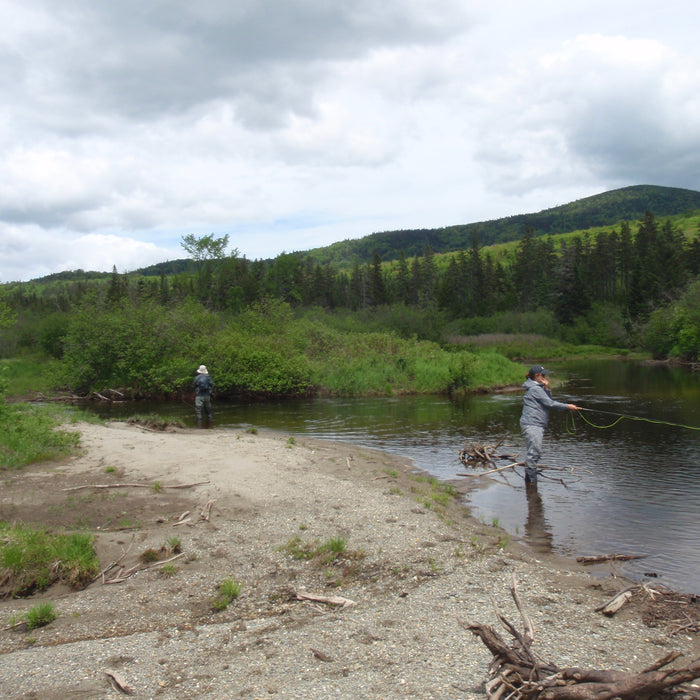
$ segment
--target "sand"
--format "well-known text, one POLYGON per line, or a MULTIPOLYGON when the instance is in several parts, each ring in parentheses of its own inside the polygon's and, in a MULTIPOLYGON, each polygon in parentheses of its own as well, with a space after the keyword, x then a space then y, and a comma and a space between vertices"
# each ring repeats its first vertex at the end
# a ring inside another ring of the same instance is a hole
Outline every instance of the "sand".
POLYGON ((57 586, 30 599, 0 599, 0 696, 4 698, 122 698, 116 679, 140 698, 483 698, 490 652, 458 623, 458 618, 496 625, 493 598, 516 624, 519 619, 508 593, 513 575, 535 625, 537 652, 555 664, 639 670, 672 650, 694 659, 700 651, 697 632, 673 624, 673 615, 653 621, 641 597, 610 619, 594 609, 630 583, 613 577, 593 578, 573 561, 536 555, 497 527, 474 520, 459 498, 449 497, 403 459, 376 451, 289 435, 228 429, 159 431, 118 422, 105 425, 80 424, 82 454, 63 462, 41 464, 4 476, 0 519, 93 532, 103 574, 80 592, 57 586), (51 600, 60 617, 46 627, 30 631, 9 623, 34 604, 51 600), (222 610, 215 610, 220 584, 228 578, 240 584, 240 595, 222 610), (338 556, 321 551, 333 541, 338 556))

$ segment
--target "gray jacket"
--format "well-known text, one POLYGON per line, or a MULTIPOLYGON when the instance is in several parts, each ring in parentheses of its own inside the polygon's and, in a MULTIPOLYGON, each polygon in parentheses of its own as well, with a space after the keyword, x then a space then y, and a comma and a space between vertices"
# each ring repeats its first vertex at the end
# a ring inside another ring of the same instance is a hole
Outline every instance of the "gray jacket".
POLYGON ((550 409, 561 410, 567 410, 569 405, 554 400, 551 395, 550 391, 546 389, 540 384, 532 379, 528 378, 522 385, 526 392, 523 401, 523 407, 520 422, 521 426, 531 425, 532 426, 546 427, 548 422, 550 409))

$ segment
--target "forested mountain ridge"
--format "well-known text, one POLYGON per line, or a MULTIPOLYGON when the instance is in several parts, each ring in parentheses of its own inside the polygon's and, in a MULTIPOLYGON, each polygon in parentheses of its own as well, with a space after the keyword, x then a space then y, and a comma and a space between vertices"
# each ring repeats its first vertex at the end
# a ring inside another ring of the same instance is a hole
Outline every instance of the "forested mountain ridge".
MULTIPOLYGON (((528 227, 536 236, 563 234, 592 228, 642 220, 647 211, 652 211, 658 220, 700 209, 700 191, 686 189, 647 185, 636 185, 609 191, 535 213, 515 215, 487 221, 430 229, 397 230, 374 233, 358 239, 348 239, 322 247, 292 253, 295 257, 311 259, 315 264, 330 264, 339 268, 349 268, 356 264, 372 263, 377 255, 384 262, 424 255, 427 246, 436 254, 457 252, 471 248, 476 234, 480 248, 520 240, 528 227)), ((154 277, 195 272, 198 266, 193 260, 184 258, 159 263, 128 272, 134 276, 154 277)), ((43 283, 84 281, 109 277, 111 273, 78 270, 55 273, 33 281, 43 283)))
POLYGON ((343 265, 370 262, 376 254, 385 262, 397 259, 403 254, 407 258, 422 255, 427 245, 437 254, 469 249, 476 233, 480 247, 520 240, 526 227, 532 228, 536 236, 567 233, 596 227, 616 225, 623 221, 632 222, 643 219, 646 211, 652 211, 658 219, 681 214, 700 208, 700 192, 694 190, 648 185, 636 185, 609 191, 535 213, 516 215, 493 220, 433 229, 398 230, 374 233, 359 239, 347 240, 304 252, 316 262, 343 265))

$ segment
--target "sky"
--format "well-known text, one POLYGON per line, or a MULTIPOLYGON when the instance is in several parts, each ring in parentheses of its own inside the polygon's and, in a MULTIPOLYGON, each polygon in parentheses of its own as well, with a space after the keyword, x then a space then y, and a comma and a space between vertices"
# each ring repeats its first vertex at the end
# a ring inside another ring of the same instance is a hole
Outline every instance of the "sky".
POLYGON ((0 282, 28 280, 64 270, 132 271, 150 264, 187 257, 181 243, 185 234, 229 236, 229 252, 254 260, 313 248, 382 231, 464 224, 541 210, 620 187, 645 183, 700 190, 700 4, 695 0, 394 0, 59 0, 0 0, 0 282))

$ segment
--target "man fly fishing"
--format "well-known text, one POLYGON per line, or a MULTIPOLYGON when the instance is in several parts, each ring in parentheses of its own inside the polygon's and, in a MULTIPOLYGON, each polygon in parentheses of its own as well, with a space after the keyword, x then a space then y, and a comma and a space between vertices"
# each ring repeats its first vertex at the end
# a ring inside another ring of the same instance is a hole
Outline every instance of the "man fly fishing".
POLYGON ((212 416, 212 412, 211 395, 213 387, 212 379, 208 372, 206 366, 202 364, 198 369, 193 383, 195 392, 195 412, 198 427, 202 427, 202 420, 203 414, 206 416, 207 426, 211 424, 212 416))
POLYGON ((523 401, 523 407, 520 422, 522 432, 526 440, 527 449, 525 475, 525 483, 537 484, 537 467, 542 451, 544 431, 548 423, 550 409, 578 411, 582 409, 574 404, 567 404, 556 401, 552 398, 547 377, 548 371, 542 365, 535 365, 528 371, 523 387, 526 391, 523 401))

